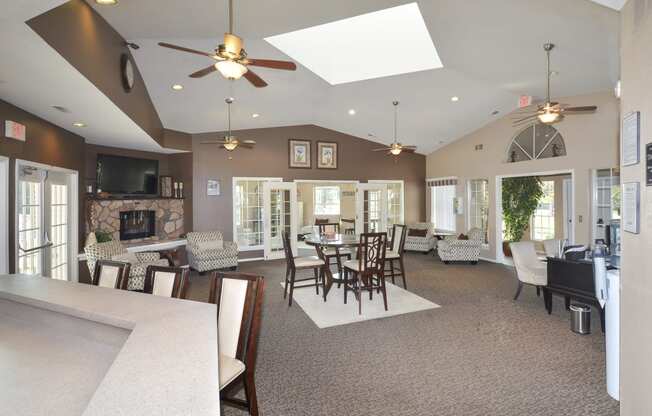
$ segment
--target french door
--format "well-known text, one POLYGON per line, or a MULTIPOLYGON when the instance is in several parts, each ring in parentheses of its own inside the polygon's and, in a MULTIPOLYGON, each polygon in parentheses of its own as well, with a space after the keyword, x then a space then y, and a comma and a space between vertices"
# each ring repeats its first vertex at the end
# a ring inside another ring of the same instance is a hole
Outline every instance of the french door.
POLYGON ((71 244, 76 236, 76 221, 71 213, 76 211, 76 199, 71 191, 71 184, 74 176, 70 174, 37 167, 21 165, 17 167, 16 202, 16 247, 17 273, 44 276, 62 280, 76 280, 76 265, 75 260, 76 244, 71 244))
POLYGON ((357 185, 356 194, 356 233, 371 232, 387 232, 388 207, 387 198, 387 184, 381 183, 365 183, 357 185))
POLYGON ((289 236, 293 253, 297 253, 298 210, 297 205, 297 190, 296 183, 282 182, 265 182, 263 185, 263 194, 264 242, 264 256, 266 260, 284 258, 285 256, 283 245, 282 233, 286 232, 289 236))

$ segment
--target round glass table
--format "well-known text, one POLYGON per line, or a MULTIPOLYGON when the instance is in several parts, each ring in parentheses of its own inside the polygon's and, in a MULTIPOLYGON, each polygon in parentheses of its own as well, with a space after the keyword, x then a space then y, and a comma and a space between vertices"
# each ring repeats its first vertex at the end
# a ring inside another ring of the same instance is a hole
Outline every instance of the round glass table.
MULTIPOLYGON (((331 274, 332 278, 326 278, 324 290, 326 296, 332 286, 333 283, 342 284, 346 284, 346 278, 343 271, 340 252, 340 249, 347 248, 352 248, 354 249, 360 246, 360 236, 356 234, 340 234, 326 235, 310 234, 305 236, 304 242, 310 246, 314 246, 317 250, 321 246, 335 249, 336 255, 338 273, 331 274)), ((355 255, 356 250, 352 250, 354 255, 355 255)))

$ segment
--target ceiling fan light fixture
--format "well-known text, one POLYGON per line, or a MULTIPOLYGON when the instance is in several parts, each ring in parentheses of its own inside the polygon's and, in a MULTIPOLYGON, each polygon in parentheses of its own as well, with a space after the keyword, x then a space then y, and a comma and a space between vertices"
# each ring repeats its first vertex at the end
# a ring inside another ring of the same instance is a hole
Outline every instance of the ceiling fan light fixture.
POLYGON ((226 78, 235 80, 239 79, 248 71, 247 67, 238 62, 229 60, 224 60, 216 63, 215 68, 226 78))
POLYGON ((236 141, 229 141, 223 144, 224 148, 228 151, 232 151, 236 149, 238 145, 238 142, 236 141))
POLYGON ((540 122, 546 124, 551 124, 559 120, 559 113, 550 111, 551 110, 546 109, 545 111, 537 116, 540 122))
POLYGON ((390 151, 391 154, 395 156, 397 156, 402 152, 402 148, 397 146, 398 147, 392 147, 392 149, 390 151))

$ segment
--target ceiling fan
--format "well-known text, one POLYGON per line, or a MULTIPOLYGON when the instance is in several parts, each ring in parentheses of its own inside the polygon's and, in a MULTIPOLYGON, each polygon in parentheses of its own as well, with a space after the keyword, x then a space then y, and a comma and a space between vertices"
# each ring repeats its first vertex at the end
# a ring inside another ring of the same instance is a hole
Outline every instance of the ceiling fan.
POLYGON ((213 59, 217 62, 207 67, 188 75, 193 78, 201 78, 217 70, 226 78, 233 80, 239 79, 243 76, 253 85, 258 88, 267 86, 267 83, 250 69, 249 66, 253 66, 292 71, 296 70, 296 63, 287 61, 248 58, 245 50, 243 47, 243 40, 234 34, 233 29, 233 0, 229 0, 229 32, 224 34, 224 41, 211 53, 205 52, 184 47, 163 42, 159 42, 159 45, 163 47, 190 53, 206 56, 213 59))
POLYGON ((538 119, 539 122, 545 124, 552 124, 562 121, 566 115, 585 114, 594 112, 598 109, 596 105, 587 106, 569 107, 566 105, 551 101, 550 94, 551 71, 550 68, 550 54, 555 45, 551 43, 546 43, 543 47, 547 57, 547 92, 545 104, 538 105, 536 109, 529 107, 523 111, 516 113, 515 119, 513 123, 516 126, 529 123, 538 119))
POLYGON ((229 152, 234 150, 238 147, 252 149, 256 143, 254 140, 243 140, 241 141, 231 134, 231 105, 234 101, 234 98, 228 97, 224 100, 227 104, 228 114, 228 132, 223 140, 217 140, 211 141, 201 142, 201 144, 216 144, 220 145, 229 152))
POLYGON ((377 148, 371 151, 386 151, 388 155, 397 156, 403 152, 410 153, 414 153, 416 150, 416 146, 404 145, 397 141, 397 108, 400 102, 396 101, 393 101, 394 109, 394 139, 392 143, 389 147, 377 148))

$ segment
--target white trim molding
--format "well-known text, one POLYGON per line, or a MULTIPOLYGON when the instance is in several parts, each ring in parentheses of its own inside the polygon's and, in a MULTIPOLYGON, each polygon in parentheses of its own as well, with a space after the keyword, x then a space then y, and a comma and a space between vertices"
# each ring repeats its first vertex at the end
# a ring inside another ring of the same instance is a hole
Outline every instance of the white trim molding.
POLYGON ((9 222, 8 222, 9 214, 9 159, 0 155, 0 218, 3 218, 0 222, 0 274, 9 274, 9 222))

